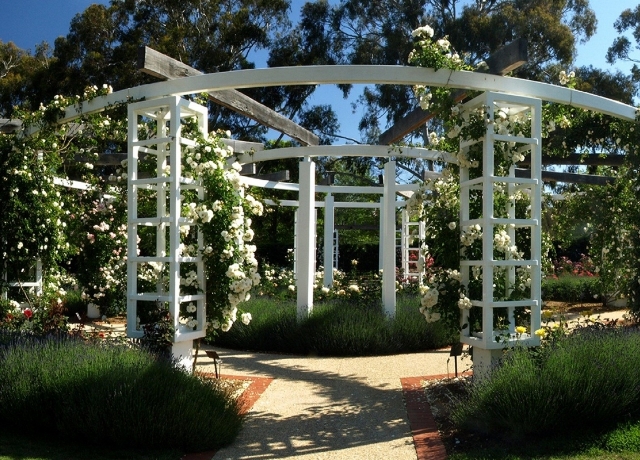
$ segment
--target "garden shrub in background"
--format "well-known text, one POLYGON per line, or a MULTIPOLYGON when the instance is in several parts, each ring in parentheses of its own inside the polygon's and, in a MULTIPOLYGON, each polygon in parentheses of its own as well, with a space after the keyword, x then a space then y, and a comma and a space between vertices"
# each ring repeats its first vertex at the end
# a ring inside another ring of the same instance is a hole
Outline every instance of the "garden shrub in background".
POLYGON ((47 337, 28 337, 4 332, 0 336, 0 430, 23 432, 25 427, 39 435, 118 448, 178 448, 190 451, 208 450, 231 443, 240 430, 242 420, 237 403, 226 393, 213 387, 210 382, 185 372, 170 362, 156 359, 152 354, 130 347, 102 341, 90 342, 75 339, 66 335, 47 337))
POLYGON ((596 277, 588 277, 565 275, 555 278, 547 278, 543 280, 541 288, 543 299, 548 300, 570 302, 596 302, 601 299, 600 292, 600 280, 596 277))
POLYGON ((237 323, 228 333, 217 336, 212 343, 217 346, 241 349, 302 354, 313 354, 327 356, 349 356, 376 355, 429 350, 446 346, 452 342, 446 328, 440 323, 426 323, 418 309, 419 299, 418 295, 399 295, 396 314, 394 319, 387 318, 378 302, 371 305, 350 300, 331 299, 315 304, 312 313, 308 319, 299 323, 296 317, 296 305, 294 301, 274 300, 262 297, 252 298, 246 305, 251 309, 253 318, 249 325, 237 323))
POLYGON ((67 319, 65 307, 63 302, 46 296, 34 297, 31 303, 26 306, 22 306, 13 300, 0 300, 0 330, 4 329, 10 331, 21 331, 24 333, 36 335, 44 335, 66 330, 67 324, 67 319))
POLYGON ((630 417, 640 417, 640 370, 636 362, 640 347, 640 336, 637 332, 595 325, 579 329, 571 335, 558 337, 546 348, 529 350, 522 347, 517 347, 505 355, 502 363, 493 370, 488 378, 473 382, 467 398, 457 404, 453 412, 453 421, 463 429, 510 437, 573 432, 592 429, 601 430, 612 427, 630 417))

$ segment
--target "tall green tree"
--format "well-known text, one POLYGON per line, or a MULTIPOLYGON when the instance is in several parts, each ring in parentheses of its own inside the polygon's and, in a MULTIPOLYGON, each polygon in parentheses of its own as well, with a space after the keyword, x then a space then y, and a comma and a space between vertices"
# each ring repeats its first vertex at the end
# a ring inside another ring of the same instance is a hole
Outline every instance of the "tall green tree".
POLYGON ((634 9, 628 9, 624 10, 614 24, 614 28, 619 35, 608 49, 606 57, 608 63, 612 64, 618 60, 628 61, 634 63, 631 72, 636 82, 640 81, 640 67, 637 66, 640 62, 640 54, 636 56, 633 54, 633 50, 640 50, 640 4, 634 9), (624 34, 630 30, 636 43, 634 46, 629 38, 624 34))
MULTIPOLYGON (((289 0, 237 0, 228 2, 196 0, 160 0, 152 2, 143 2, 132 0, 112 0, 109 5, 94 4, 73 19, 67 36, 58 38, 55 43, 54 60, 51 70, 52 84, 40 88, 39 98, 46 101, 56 94, 81 94, 87 85, 111 84, 116 90, 151 82, 156 80, 139 72, 136 68, 139 47, 146 45, 206 73, 253 68, 252 53, 269 48, 278 30, 290 28, 288 17, 289 0)), ((259 139, 267 131, 255 123, 212 104, 210 111, 212 128, 224 128, 250 139, 259 139)))
POLYGON ((33 93, 35 87, 40 84, 49 71, 52 60, 51 51, 47 43, 42 43, 36 47, 34 54, 19 48, 12 42, 4 43, 0 41, 0 118, 10 118, 16 106, 31 106, 34 110, 40 104, 40 100, 34 100, 33 93))
MULTIPOLYGON (((413 46, 411 31, 421 25, 428 24, 434 28, 436 37, 448 36, 453 52, 466 53, 463 58, 473 65, 482 61, 495 51, 518 38, 527 38, 529 45, 529 62, 515 72, 516 76, 544 81, 548 78, 545 72, 548 66, 560 64, 568 67, 572 63, 576 53, 576 44, 588 40, 596 30, 596 18, 587 0, 488 0, 484 1, 440 0, 343 0, 331 12, 334 36, 347 62, 361 64, 406 64, 408 55, 413 46)), ((365 141, 374 142, 381 131, 398 120, 418 104, 409 88, 401 87, 377 86, 367 88, 359 100, 368 109, 359 124, 365 141)))

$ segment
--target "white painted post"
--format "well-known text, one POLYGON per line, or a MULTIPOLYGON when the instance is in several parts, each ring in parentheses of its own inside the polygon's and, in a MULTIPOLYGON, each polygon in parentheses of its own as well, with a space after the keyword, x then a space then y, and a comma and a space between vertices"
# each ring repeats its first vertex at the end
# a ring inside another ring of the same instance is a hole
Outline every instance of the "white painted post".
MULTIPOLYGON (((474 267, 482 267, 482 298, 471 298, 472 305, 482 310, 482 332, 476 332, 465 328, 461 333, 461 341, 473 347, 474 374, 483 378, 500 357, 503 348, 515 345, 534 346, 539 345, 539 339, 532 333, 540 327, 541 213, 541 100, 499 93, 486 93, 467 103, 467 109, 487 108, 487 130, 483 139, 463 141, 460 146, 465 153, 471 145, 481 142, 483 149, 483 168, 481 176, 471 179, 468 167, 461 167, 460 183, 461 203, 460 227, 463 228, 478 224, 482 226, 482 260, 461 260, 462 285, 468 285, 470 278, 469 270, 474 267), (514 166, 498 175, 494 167, 495 143, 519 145, 519 151, 531 153, 531 178, 515 178, 514 166), (510 256, 503 257, 495 254, 494 245, 494 230, 496 226, 504 228, 515 245, 516 228, 530 229, 530 258, 526 260, 510 256), (506 217, 495 216, 494 189, 506 186, 505 190, 510 197, 518 190, 525 190, 530 194, 531 216, 516 215, 514 202, 507 202, 506 217), (511 116, 523 115, 531 118, 531 132, 524 135, 500 134, 494 131, 495 114, 499 109, 511 116), (531 289, 530 296, 521 300, 507 300, 515 287, 516 271, 531 268, 531 289), (528 308, 532 312, 528 333, 516 334, 515 308, 528 308), (482 190, 482 217, 470 216, 470 190, 482 190), (508 330, 494 331, 494 308, 506 308, 508 315, 508 330), (494 291, 494 273, 500 273, 506 285, 506 291, 494 291)), ((468 324, 468 313, 463 311, 462 324, 468 324)))
POLYGON ((382 298, 386 314, 391 317, 395 317, 396 309, 396 281, 395 277, 396 261, 396 243, 395 184, 395 161, 390 161, 385 164, 384 171, 384 190, 382 207, 384 219, 383 228, 382 246, 383 255, 382 298))
POLYGON ((127 170, 128 191, 127 198, 128 219, 127 228, 128 235, 127 244, 127 336, 141 338, 143 333, 140 329, 140 324, 137 309, 137 302, 138 290, 137 286, 138 270, 138 264, 135 259, 138 255, 137 249, 138 225, 138 195, 139 187, 134 185, 138 177, 138 165, 140 149, 138 130, 138 116, 135 105, 131 104, 128 107, 128 147, 127 170))
MULTIPOLYGON (((172 354, 187 371, 191 371, 193 340, 206 336, 206 327, 204 262, 201 255, 183 255, 180 250, 181 240, 180 225, 195 226, 195 222, 181 217, 182 191, 186 189, 196 190, 199 197, 204 199, 204 191, 201 183, 182 177, 181 161, 183 149, 193 148, 196 144, 193 140, 182 137, 182 119, 195 117, 202 133, 207 134, 207 109, 177 96, 171 96, 162 99, 145 101, 129 105, 128 210, 127 285, 127 334, 133 337, 141 337, 143 333, 139 326, 138 302, 155 302, 168 305, 174 328, 172 354), (168 267, 168 290, 162 278, 157 280, 154 292, 138 292, 137 282, 140 265, 154 262, 168 267), (192 294, 182 293, 180 284, 181 264, 194 264, 202 293, 192 294), (156 227, 155 244, 155 255, 139 255, 137 243, 139 226, 156 227), (139 190, 151 190, 156 192, 156 216, 138 217, 139 190), (148 179, 139 179, 138 174, 138 164, 141 152, 155 156, 156 176, 148 179), (181 303, 196 302, 197 325, 193 329, 180 323, 181 303), (154 121, 156 137, 148 139, 138 139, 138 120, 141 116, 154 121), (164 173, 169 165, 169 175, 164 173)), ((196 230, 199 250, 203 248, 202 234, 196 230)))
POLYGON ((298 253, 298 235, 299 231, 298 222, 299 212, 298 214, 299 208, 299 202, 298 204, 298 208, 295 209, 294 214, 294 237, 293 260, 293 273, 297 275, 298 269, 297 270, 298 253))
POLYGON ((330 288, 333 284, 334 249, 334 216, 335 218, 334 207, 335 199, 331 193, 328 193, 325 198, 324 215, 324 285, 330 288))
POLYGON ((410 274, 409 263, 409 245, 410 233, 409 218, 408 213, 405 206, 401 211, 401 232, 400 230, 401 237, 400 241, 401 255, 401 264, 403 277, 408 278, 410 274))
POLYGON ((36 285, 36 291, 38 296, 41 296, 43 293, 43 270, 42 261, 39 257, 36 261, 36 277, 35 281, 36 285))
POLYGON ((315 195, 315 163, 307 159, 300 163, 299 182, 300 186, 299 193, 299 203, 296 236, 297 259, 296 263, 297 315, 299 320, 307 318, 313 309, 313 287, 315 272, 315 195))
POLYGON ((379 270, 383 270, 384 266, 384 250, 383 252, 384 244, 385 220, 385 205, 384 196, 379 199, 380 204, 379 209, 380 213, 379 230, 379 261, 378 266, 379 270))

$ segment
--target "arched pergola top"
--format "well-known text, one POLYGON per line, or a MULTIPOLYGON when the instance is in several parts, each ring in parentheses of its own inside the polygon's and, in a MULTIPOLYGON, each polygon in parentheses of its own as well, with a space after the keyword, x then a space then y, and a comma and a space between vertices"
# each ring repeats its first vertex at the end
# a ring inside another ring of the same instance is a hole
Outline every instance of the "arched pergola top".
POLYGON ((443 161, 449 163, 457 163, 456 156, 448 152, 416 147, 392 147, 381 145, 351 144, 347 145, 329 145, 279 148, 271 150, 262 150, 258 152, 241 154, 231 160, 244 164, 289 158, 340 157, 378 157, 382 158, 397 157, 402 157, 436 161, 443 161))
POLYGON ((483 91, 491 91, 525 96, 590 110, 630 121, 635 120, 636 108, 610 99, 565 87, 539 82, 474 72, 401 66, 392 66, 344 65, 340 66, 323 65, 317 66, 282 67, 231 71, 189 77, 143 85, 123 90, 66 108, 60 123, 68 122, 84 114, 98 112, 111 105, 131 100, 152 99, 170 95, 184 95, 212 91, 272 86, 333 84, 368 84, 425 85, 483 91))

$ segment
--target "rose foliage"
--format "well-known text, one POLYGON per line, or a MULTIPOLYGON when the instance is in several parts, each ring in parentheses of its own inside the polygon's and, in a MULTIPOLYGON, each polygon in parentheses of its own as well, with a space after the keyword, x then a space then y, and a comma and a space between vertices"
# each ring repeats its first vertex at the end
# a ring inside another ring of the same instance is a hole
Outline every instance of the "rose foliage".
MULTIPOLYGON (((23 128, 16 133, 0 134, 0 251, 3 274, 0 282, 9 299, 0 303, 0 324, 19 317, 18 327, 30 327, 24 312, 27 306, 35 319, 53 306, 61 307, 69 290, 80 290, 83 301, 97 305, 103 314, 122 314, 126 307, 127 211, 127 184, 126 161, 103 161, 113 154, 127 150, 126 102, 118 104, 99 114, 80 115, 73 123, 57 124, 64 107, 111 93, 111 88, 105 84, 103 88, 89 87, 82 96, 58 97, 35 113, 17 112, 16 117, 23 121, 23 128), (34 280, 37 259, 43 263, 43 291, 23 285, 34 280)), ((233 150, 222 141, 229 133, 212 133, 206 136, 188 124, 183 127, 184 135, 196 141, 195 146, 183 153, 183 176, 203 183, 204 198, 187 189, 182 197, 183 213, 192 223, 181 228, 180 250, 183 256, 203 254, 207 289, 206 319, 211 335, 220 330, 228 330, 239 316, 245 321, 251 316, 238 311, 239 304, 249 298, 249 290, 260 282, 252 241, 251 216, 261 214, 263 205, 248 193, 239 176, 239 165, 233 162, 233 150), (203 235, 203 247, 197 245, 196 226, 203 235)), ((155 287, 167 279, 165 264, 146 264, 139 272, 139 286, 155 287)), ((198 293, 200 289, 188 264, 184 264, 180 282, 182 294, 198 293)), ((140 231, 138 253, 147 256, 156 254, 155 239, 140 231)), ((139 193, 139 211, 156 211, 155 193, 139 193)), ((181 305, 180 322, 191 327, 196 325, 193 304, 181 305)), ((141 163, 141 171, 149 168, 141 163)))

